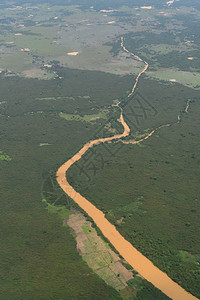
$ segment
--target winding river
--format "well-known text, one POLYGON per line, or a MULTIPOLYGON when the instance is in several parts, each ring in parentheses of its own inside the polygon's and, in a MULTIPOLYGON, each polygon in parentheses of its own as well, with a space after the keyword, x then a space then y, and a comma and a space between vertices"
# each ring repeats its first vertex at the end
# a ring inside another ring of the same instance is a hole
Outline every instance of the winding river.
MULTIPOLYGON (((148 281, 152 283, 155 287, 159 289, 170 298, 177 300, 199 300, 187 292, 180 286, 171 279, 163 272, 156 267, 152 262, 143 255, 126 240, 123 237, 110 222, 106 219, 104 214, 85 198, 76 191, 68 182, 66 178, 66 171, 85 154, 88 149, 98 144, 120 139, 129 135, 130 129, 124 120, 123 115, 123 110, 119 106, 120 102, 116 105, 121 109, 120 119, 119 120, 123 126, 124 130, 122 134, 118 134, 111 137, 104 138, 93 140, 85 144, 82 149, 60 167, 57 172, 57 179, 58 183, 65 193, 77 203, 94 221, 103 234, 110 242, 125 260, 143 277, 148 281)), ((124 45, 124 41, 121 37, 121 46, 123 50, 132 55, 138 60, 145 63, 145 66, 142 71, 138 74, 131 92, 128 96, 130 97, 134 92, 140 77, 148 69, 148 63, 144 61, 140 58, 127 50, 124 45)), ((155 130, 145 137, 145 140, 152 135, 155 131, 155 130)), ((141 141, 136 141, 133 143, 138 143, 141 141)), ((168 125, 162 125, 167 127, 168 125)))

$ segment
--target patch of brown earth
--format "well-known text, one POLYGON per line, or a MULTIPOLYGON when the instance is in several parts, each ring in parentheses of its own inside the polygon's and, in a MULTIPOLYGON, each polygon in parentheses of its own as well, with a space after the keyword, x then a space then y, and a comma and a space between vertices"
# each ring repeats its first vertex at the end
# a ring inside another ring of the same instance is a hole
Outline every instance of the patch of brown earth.
POLYGON ((87 221, 83 214, 75 212, 71 214, 67 223, 73 230, 75 234, 77 243, 77 249, 81 255, 84 261, 86 261, 90 268, 96 273, 109 285, 110 285, 119 291, 127 287, 127 282, 134 277, 132 271, 126 269, 123 265, 120 258, 109 246, 97 233, 95 229, 92 227, 91 222, 87 221))

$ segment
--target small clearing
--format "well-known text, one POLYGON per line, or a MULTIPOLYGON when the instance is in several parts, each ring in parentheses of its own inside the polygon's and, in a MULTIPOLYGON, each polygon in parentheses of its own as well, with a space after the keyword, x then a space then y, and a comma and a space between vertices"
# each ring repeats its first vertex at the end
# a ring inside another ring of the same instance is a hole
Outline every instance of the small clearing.
POLYGON ((39 146, 41 147, 46 146, 50 146, 52 144, 46 143, 40 143, 39 146))
POLYGON ((75 56, 79 54, 79 52, 68 52, 67 55, 71 56, 75 56))
POLYGON ((148 10, 152 9, 152 6, 143 6, 139 8, 144 9, 148 9, 148 10))
POLYGON ((155 79, 167 81, 172 82, 177 82, 183 85, 191 87, 198 89, 200 86, 200 74, 197 72, 193 72, 181 71, 177 69, 173 68, 175 69, 161 69, 158 71, 149 71, 147 74, 148 77, 155 78, 155 79))
POLYGON ((127 282, 133 278, 133 274, 131 270, 127 270, 123 265, 120 258, 110 247, 108 243, 104 242, 102 238, 97 234, 96 230, 92 227, 91 222, 87 221, 83 214, 77 212, 70 214, 67 224, 74 230, 76 237, 77 245, 77 249, 82 257, 93 270, 109 285, 113 286, 117 291, 122 290, 127 287, 127 282))
POLYGON ((100 111, 100 112, 96 114, 86 115, 82 116, 73 114, 68 114, 61 112, 60 112, 59 116, 69 121, 75 121, 90 122, 100 119, 106 119, 107 117, 108 110, 107 112, 107 110, 104 110, 100 111))
POLYGON ((72 229, 76 239, 77 244, 76 247, 79 253, 93 271, 101 277, 106 283, 114 288, 119 291, 125 291, 128 287, 127 282, 132 279, 139 277, 133 275, 134 271, 133 269, 128 269, 124 266, 128 266, 127 262, 123 259, 122 259, 111 249, 109 244, 103 240, 101 236, 98 235, 96 230, 83 214, 79 212, 74 209, 68 209, 62 205, 57 206, 50 204, 44 199, 41 201, 46 204, 46 208, 50 214, 54 214, 63 221, 63 226, 68 226, 72 229))
POLYGON ((114 21, 111 21, 107 22, 107 24, 113 24, 117 22, 114 21))

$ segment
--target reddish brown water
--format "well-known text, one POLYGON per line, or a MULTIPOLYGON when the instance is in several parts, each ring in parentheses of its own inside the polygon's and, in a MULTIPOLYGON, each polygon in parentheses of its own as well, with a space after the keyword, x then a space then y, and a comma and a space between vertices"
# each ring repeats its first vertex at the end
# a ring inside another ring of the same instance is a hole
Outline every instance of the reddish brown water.
MULTIPOLYGON (((66 180, 66 173, 69 168, 82 157, 87 150, 97 144, 120 139, 129 135, 130 129, 124 120, 123 116, 123 112, 121 109, 120 121, 124 128, 124 133, 113 136, 114 137, 103 138, 91 141, 85 144, 81 150, 59 168, 57 172, 57 181, 66 194, 71 198, 92 218, 103 234, 127 262, 143 277, 169 297, 176 300, 199 300, 187 292, 180 286, 168 277, 165 273, 160 270, 148 259, 143 255, 127 241, 123 237, 109 221, 105 218, 104 214, 86 199, 77 192, 74 189, 66 180)), ((148 69, 148 63, 145 62, 145 67, 139 74, 136 79, 135 83, 129 97, 132 95, 136 87, 140 76, 148 69)), ((124 46, 122 38, 121 45, 125 51, 130 53, 124 46)), ((155 131, 154 129, 145 139, 149 138, 155 131)), ((133 55, 139 60, 142 61, 140 58, 131 53, 133 55)), ((141 141, 137 141, 136 143, 141 141)))

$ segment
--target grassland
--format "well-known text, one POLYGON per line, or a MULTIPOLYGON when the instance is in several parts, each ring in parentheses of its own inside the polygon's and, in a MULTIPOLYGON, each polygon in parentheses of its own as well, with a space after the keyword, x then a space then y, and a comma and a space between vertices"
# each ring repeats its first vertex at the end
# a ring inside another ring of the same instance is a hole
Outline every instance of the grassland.
POLYGON ((99 119, 106 119, 107 117, 108 111, 104 110, 105 111, 101 111, 97 114, 84 115, 83 117, 79 115, 70 114, 66 114, 61 112, 59 115, 60 117, 65 119, 66 120, 71 121, 75 121, 90 122, 95 121, 99 119))
MULTIPOLYGON (((9 24, 9 28, 3 25, 0 35, 1 43, 6 50, 0 54, 2 68, 29 78, 31 73, 33 77, 38 78, 50 79, 51 70, 45 73, 43 69, 44 65, 48 64, 52 61, 56 61, 66 67, 76 68, 86 70, 98 70, 121 75, 124 74, 137 73, 139 68, 141 67, 139 63, 131 59, 127 54, 121 53, 114 58, 110 52, 110 46, 104 44, 125 31, 124 26, 117 22, 113 24, 109 23, 113 20, 117 21, 115 17, 105 16, 102 12, 89 9, 83 11, 77 6, 54 6, 49 7, 45 4, 41 4, 36 7, 30 7, 28 11, 24 6, 20 8, 12 11, 2 10, 2 13, 7 17, 12 18, 9 24), (68 56, 67 52, 79 51, 79 54, 75 57, 68 56), (43 71, 38 74, 40 68, 43 71)), ((126 26, 128 31, 130 27, 127 22, 126 26)))
MULTIPOLYGON (((121 51, 119 40, 120 35, 126 34, 126 43, 130 51, 139 54, 151 62, 151 68, 157 68, 179 69, 187 72, 190 68, 195 72, 199 70, 198 30, 196 27, 194 38, 190 37, 190 28, 194 28, 194 22, 193 13, 198 21, 200 17, 198 11, 182 7, 177 10, 171 7, 161 10, 154 7, 150 10, 139 8, 123 6, 116 10, 106 13, 100 8, 94 9, 84 3, 80 5, 55 5, 38 3, 36 7, 31 5, 28 9, 22 5, 8 10, 2 7, 2 28, 0 32, 1 44, 4 50, 0 54, 2 67, 22 76, 49 79, 54 77, 51 69, 44 73, 44 65, 56 61, 65 67, 87 70, 97 70, 121 75, 138 73, 141 68, 141 63, 131 58, 128 54, 121 51), (77 50, 78 55, 73 57, 66 54, 77 50), (188 61, 187 57, 195 57, 194 61, 188 61), (169 19, 173 21, 170 28, 169 19), (148 32, 149 27, 152 31, 148 32), (176 19, 172 18, 177 15, 176 19)), ((193 79, 185 76, 183 83, 190 84, 193 79)), ((107 3, 101 3, 106 7, 107 3)))
MULTIPOLYGON (((76 98, 72 97, 68 96, 70 97, 48 97, 36 98, 36 100, 43 101, 43 100, 46 101, 47 100, 48 101, 55 100, 53 101, 66 100, 76 100, 74 99, 76 98)), ((84 95, 83 97, 85 97, 84 95)))
POLYGON ((190 86, 196 88, 200 88, 200 74, 196 72, 189 72, 177 70, 169 69, 161 69, 158 71, 152 72, 148 72, 148 76, 156 79, 170 82, 170 81, 174 79, 177 82, 181 84, 186 86, 190 86))

